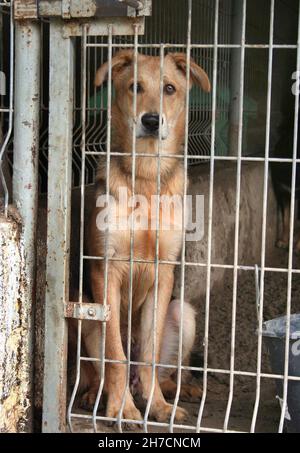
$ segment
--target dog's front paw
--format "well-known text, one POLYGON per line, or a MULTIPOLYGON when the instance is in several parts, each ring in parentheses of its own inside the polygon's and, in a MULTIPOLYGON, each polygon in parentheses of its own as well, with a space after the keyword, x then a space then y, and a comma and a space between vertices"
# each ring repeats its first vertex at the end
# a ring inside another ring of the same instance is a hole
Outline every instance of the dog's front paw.
MULTIPOLYGON (((191 383, 185 384, 187 383, 182 383, 180 387, 180 400, 188 402, 200 402, 202 395, 202 390, 200 386, 196 384, 191 383)), ((161 389, 165 398, 172 400, 176 398, 177 392, 177 383, 170 378, 169 379, 161 383, 161 389)))
MULTIPOLYGON (((93 410, 94 408, 95 403, 97 395, 98 389, 91 389, 82 395, 79 405, 82 409, 89 411, 89 412, 93 410)), ((101 404, 102 400, 102 398, 101 397, 100 403, 98 409, 103 408, 103 404, 101 404)))
MULTIPOLYGON (((165 402, 163 403, 158 403, 154 405, 153 406, 151 410, 151 415, 159 422, 168 422, 170 419, 173 409, 173 405, 165 402)), ((186 419, 188 415, 187 411, 177 405, 175 417, 175 421, 180 422, 186 419)))
MULTIPOLYGON (((143 421, 140 411, 136 407, 130 394, 127 396, 122 415, 122 419, 133 420, 138 420, 143 421)), ((118 418, 122 404, 122 399, 112 397, 108 399, 106 411, 106 416, 110 418, 118 418)), ((125 430, 137 429, 140 425, 127 422, 123 422, 122 425, 125 430)))

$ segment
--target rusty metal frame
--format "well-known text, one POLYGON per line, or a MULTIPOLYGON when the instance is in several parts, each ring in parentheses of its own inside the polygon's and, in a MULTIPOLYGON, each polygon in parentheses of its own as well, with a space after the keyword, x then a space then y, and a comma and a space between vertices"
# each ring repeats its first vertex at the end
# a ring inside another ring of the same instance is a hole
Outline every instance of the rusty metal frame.
POLYGON ((25 340, 26 344, 29 381, 29 391, 31 402, 31 407, 29 415, 28 430, 32 430, 33 418, 33 383, 34 313, 36 266, 36 237, 38 193, 39 130, 40 96, 40 24, 29 20, 15 24, 15 75, 14 98, 14 152, 13 175, 13 201, 22 217, 22 233, 25 256, 26 290, 26 302, 29 308, 28 327, 25 340))
MULTIPOLYGON (((139 34, 144 34, 144 18, 140 17, 139 18, 123 17, 113 17, 111 18, 93 18, 85 21, 86 28, 88 36, 107 36, 107 32, 108 26, 112 26, 112 31, 113 35, 124 36, 133 35, 133 24, 138 25, 139 29, 139 34)), ((63 27, 63 36, 66 38, 74 36, 82 36, 82 30, 83 26, 80 21, 71 20, 69 21, 65 21, 63 27)))
POLYGON ((33 19, 37 19, 41 17, 60 17, 64 19, 81 19, 101 17, 141 17, 151 15, 152 0, 110 0, 110 3, 105 0, 44 0, 15 0, 14 5, 14 17, 16 20, 33 19))
POLYGON ((44 373, 43 422, 43 432, 64 432, 66 419, 67 359, 67 323, 65 317, 65 304, 69 299, 68 291, 69 287, 69 253, 70 231, 71 195, 72 143, 74 75, 74 43, 72 39, 63 39, 63 22, 59 19, 51 19, 50 26, 50 66, 49 143, 49 162, 48 199, 47 264, 47 286, 45 316, 45 350, 44 373))

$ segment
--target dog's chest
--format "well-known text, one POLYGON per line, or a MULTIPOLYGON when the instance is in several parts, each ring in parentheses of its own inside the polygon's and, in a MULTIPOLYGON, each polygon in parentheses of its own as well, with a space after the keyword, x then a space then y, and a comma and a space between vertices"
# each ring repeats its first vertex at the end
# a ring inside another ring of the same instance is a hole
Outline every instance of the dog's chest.
POLYGON ((109 248, 115 257, 130 258, 131 254, 134 259, 148 260, 151 261, 155 260, 157 252, 160 260, 168 260, 175 261, 180 253, 182 242, 182 219, 181 212, 176 213, 176 207, 160 207, 159 211, 152 205, 147 205, 145 201, 143 206, 141 202, 137 202, 134 209, 119 205, 117 207, 115 219, 111 224, 109 230, 109 248))

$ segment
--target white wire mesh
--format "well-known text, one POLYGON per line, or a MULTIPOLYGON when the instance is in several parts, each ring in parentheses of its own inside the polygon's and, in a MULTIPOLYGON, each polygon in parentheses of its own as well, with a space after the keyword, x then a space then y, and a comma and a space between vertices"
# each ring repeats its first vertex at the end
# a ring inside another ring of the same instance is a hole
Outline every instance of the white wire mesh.
POLYGON ((5 44, 9 46, 9 52, 7 68, 7 73, 1 71, 1 84, 3 80, 5 87, 5 93, 0 93, 0 173, 1 186, 2 188, 3 194, 4 204, 4 212, 7 216, 9 199, 9 190, 7 178, 8 178, 8 149, 12 134, 13 126, 13 99, 14 77, 14 48, 13 44, 14 40, 14 25, 12 15, 13 2, 3 2, 0 5, 0 26, 1 41, 0 50, 0 60, 1 68, 4 68, 4 63, 3 59, 4 49, 2 48, 5 44), (4 37, 3 22, 4 14, 6 14, 7 23, 9 28, 8 31, 9 38, 8 43, 4 43, 4 37), (7 101, 5 101, 4 97, 7 93, 7 101), (6 93, 6 85, 8 85, 8 89, 6 93))
MULTIPOLYGON (((236 378, 249 378, 256 382, 256 389, 250 431, 256 431, 260 408, 264 403, 261 392, 261 380, 283 380, 284 394, 278 430, 282 432, 287 403, 288 381, 300 381, 300 377, 289 375, 289 323, 287 323, 284 373, 280 374, 264 371, 262 367, 262 328, 264 312, 264 283, 266 275, 279 272, 287 276, 287 298, 286 313, 289 321, 292 308, 291 302, 292 278, 300 272, 293 264, 293 241, 296 170, 298 162, 297 149, 298 95, 295 99, 294 151, 292 158, 270 158, 270 148, 272 97, 273 57, 276 50, 289 50, 297 53, 297 69, 300 70, 299 43, 279 43, 274 37, 274 20, 276 0, 270 0, 268 29, 269 37, 268 43, 246 43, 247 19, 247 1, 243 0, 242 16, 243 22, 241 43, 231 44, 231 2, 219 0, 213 2, 188 0, 184 2, 185 17, 175 27, 168 13, 175 3, 167 0, 160 9, 154 10, 154 19, 144 37, 138 37, 137 29, 133 30, 133 37, 117 37, 109 25, 107 38, 89 37, 85 25, 82 30, 80 69, 76 74, 77 82, 74 107, 74 122, 73 185, 81 188, 80 239, 79 304, 84 300, 84 266, 91 260, 104 261, 105 273, 104 303, 107 304, 108 278, 109 263, 123 259, 108 257, 107 241, 104 256, 89 256, 84 249, 85 194, 86 184, 93 182, 98 157, 106 157, 106 196, 109 203, 110 159, 124 154, 111 149, 111 113, 113 93, 111 64, 114 51, 120 48, 131 48, 135 52, 134 80, 137 81, 137 52, 160 55, 160 114, 163 106, 163 70, 165 53, 176 50, 183 51, 187 53, 187 88, 189 84, 190 57, 204 63, 205 68, 212 77, 212 95, 209 99, 202 93, 198 98, 187 90, 186 128, 184 148, 175 155, 162 153, 160 128, 160 146, 157 154, 158 168, 162 158, 176 158, 184 163, 184 193, 187 189, 188 163, 209 162, 209 196, 207 234, 207 259, 202 262, 193 262, 187 259, 185 252, 185 234, 182 235, 182 252, 178 259, 170 261, 159 259, 159 229, 157 228, 155 260, 137 259, 134 255, 134 224, 131 225, 131 242, 130 257, 122 260, 128 264, 130 277, 126 353, 126 361, 105 358, 106 324, 102 326, 100 357, 88 357, 82 349, 82 322, 78 320, 76 377, 68 409, 68 422, 72 431, 76 420, 90 422, 95 432, 103 429, 102 421, 116 422, 119 432, 124 431, 126 422, 142 427, 145 432, 157 429, 173 432, 180 430, 196 432, 243 432, 232 428, 231 421, 234 410, 236 378), (238 290, 239 273, 254 273, 255 265, 240 264, 239 257, 240 238, 239 231, 240 217, 242 164, 251 162, 264 164, 262 234, 261 243, 259 320, 257 354, 257 369, 253 371, 240 369, 236 364, 236 318, 239 299, 238 290), (269 186, 268 177, 270 163, 291 163, 293 169, 292 178, 289 253, 288 266, 266 266, 267 214, 269 186), (158 281, 159 269, 169 265, 180 267, 180 322, 177 364, 163 364, 156 360, 156 323, 158 304, 158 281), (153 342, 152 361, 138 361, 131 357, 132 282, 134 266, 139 263, 154 264, 156 274, 153 309, 153 342), (213 254, 215 172, 217 162, 236 164, 235 206, 234 215, 235 228, 232 264, 216 263, 213 254), (203 365, 191 366, 182 363, 182 351, 185 286, 185 271, 191 267, 206 271, 206 294, 204 324, 203 365), (245 101, 249 87, 255 80, 255 72, 247 57, 247 51, 266 51, 268 55, 268 76, 265 107, 265 137, 264 156, 248 156, 243 152, 245 101), (228 368, 210 365, 209 356, 212 273, 217 270, 227 270, 233 275, 233 286, 231 312, 230 361, 228 368), (230 120, 227 98, 219 95, 229 83, 230 73, 230 56, 233 49, 240 51, 241 57, 239 95, 239 119, 237 156, 231 156, 219 151, 219 122, 230 120), (165 367, 177 372, 177 389, 169 424, 150 420, 150 409, 155 385, 155 369, 165 367), (130 369, 134 366, 150 367, 152 371, 152 386, 142 421, 124 419, 125 392, 130 388, 130 369), (193 422, 179 423, 175 421, 176 408, 180 400, 181 378, 184 371, 200 372, 203 376, 203 395, 193 422), (104 392, 105 365, 113 363, 126 366, 126 385, 118 417, 105 417, 99 410, 104 392), (92 414, 77 411, 75 403, 81 374, 81 366, 83 362, 99 363, 101 379, 92 414), (223 420, 218 427, 206 425, 205 416, 209 398, 209 380, 212 375, 227 377, 229 382, 223 420), (108 84, 97 90, 91 83, 96 68, 105 61, 109 61, 108 84), (194 21, 193 16, 201 18, 201 24, 194 21), (202 22, 210 25, 202 30, 202 22)), ((42 173, 47 174, 47 122, 42 133, 42 173)), ((133 127, 133 151, 127 155, 132 158, 132 192, 135 193, 135 127, 133 127)), ((160 172, 158 169, 157 192, 160 193, 160 172)), ((134 96, 134 112, 136 117, 136 90, 134 96)), ((139 158, 150 156, 146 153, 139 153, 139 158)), ((1 2, 0 6, 8 6, 9 2, 1 2)), ((47 105, 42 105, 43 110, 47 112, 47 105)))

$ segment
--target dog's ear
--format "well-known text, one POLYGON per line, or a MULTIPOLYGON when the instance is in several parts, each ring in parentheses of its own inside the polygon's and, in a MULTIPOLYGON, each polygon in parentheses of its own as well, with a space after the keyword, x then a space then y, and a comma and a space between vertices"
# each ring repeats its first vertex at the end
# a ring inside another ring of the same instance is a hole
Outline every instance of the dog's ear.
MULTIPOLYGON (((113 57, 111 62, 112 68, 112 79, 124 68, 131 65, 133 61, 134 54, 132 50, 121 50, 113 57)), ((100 86, 106 80, 109 69, 109 65, 107 61, 98 69, 96 73, 94 83, 96 87, 100 86)))
MULTIPOLYGON (((190 64, 190 75, 192 83, 193 83, 199 86, 206 92, 211 92, 211 85, 208 76, 204 70, 200 66, 196 64, 194 60, 191 57, 190 64)), ((182 53, 169 53, 170 57, 172 57, 178 69, 186 75, 186 68, 187 64, 186 60, 187 60, 186 54, 182 53)))

